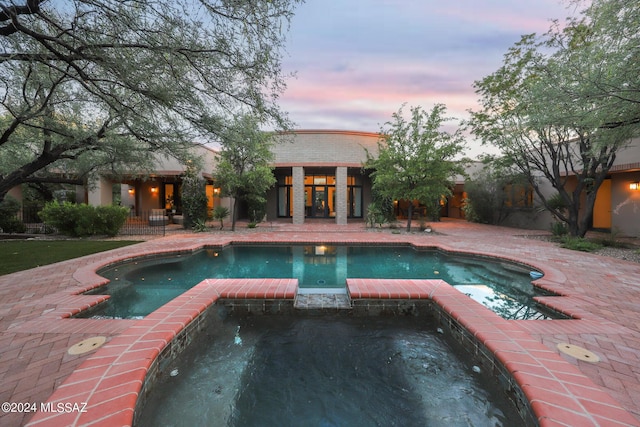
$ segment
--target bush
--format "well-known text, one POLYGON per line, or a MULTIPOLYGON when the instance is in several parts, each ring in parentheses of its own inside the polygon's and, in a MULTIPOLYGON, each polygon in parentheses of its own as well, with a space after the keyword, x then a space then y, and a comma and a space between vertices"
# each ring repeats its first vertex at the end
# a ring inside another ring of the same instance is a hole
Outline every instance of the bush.
POLYGON ((576 237, 571 237, 567 236, 562 240, 561 245, 564 249, 565 248, 578 251, 589 252, 594 252, 602 248, 602 245, 582 238, 576 237))
POLYGON ((568 227, 566 223, 558 221, 551 223, 551 231, 553 236, 557 237, 561 237, 567 235, 569 231, 568 232, 568 227))
POLYGON ((214 208, 212 215, 213 219, 216 220, 220 221, 220 230, 222 230, 224 226, 223 224, 223 220, 227 217, 228 217, 230 213, 229 209, 223 206, 219 205, 214 208))
POLYGON ((0 203, 0 231, 7 233, 25 233, 26 228, 22 221, 17 218, 17 215, 21 208, 20 202, 14 198, 7 195, 0 203))
POLYGON ((82 237, 96 235, 102 235, 115 236, 123 225, 129 213, 128 209, 124 207, 114 206, 100 206, 96 207, 84 204, 75 204, 68 202, 59 203, 54 201, 46 204, 40 215, 43 220, 47 225, 55 227, 59 233, 75 237, 82 237))
POLYGON ((9 233, 26 233, 26 226, 21 220, 16 217, 10 217, 8 218, 3 218, 0 222, 0 232, 9 233))
POLYGON ((252 223, 260 223, 264 218, 266 214, 266 210, 267 202, 266 198, 259 196, 254 195, 246 198, 247 203, 248 207, 248 211, 249 221, 252 223))
POLYGON ((205 222, 207 218, 207 206, 206 183, 190 171, 185 176, 182 187, 182 207, 184 218, 183 225, 185 229, 191 228, 199 221, 205 222))
POLYGON ((207 231, 207 227, 205 221, 201 219, 197 219, 192 225, 192 229, 193 231, 198 233, 207 231))

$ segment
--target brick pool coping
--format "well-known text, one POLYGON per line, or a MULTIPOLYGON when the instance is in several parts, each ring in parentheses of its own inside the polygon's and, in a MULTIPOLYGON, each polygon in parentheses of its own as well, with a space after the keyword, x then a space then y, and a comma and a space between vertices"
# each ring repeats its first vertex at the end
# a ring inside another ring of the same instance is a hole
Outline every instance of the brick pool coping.
MULTIPOLYGON (((381 299, 432 300, 452 319, 461 325, 504 366, 516 382, 528 400, 532 411, 541 426, 579 425, 584 426, 640 426, 638 420, 578 369, 530 334, 537 328, 554 328, 553 322, 561 322, 560 330, 574 327, 605 330, 616 325, 595 317, 573 304, 571 297, 541 297, 541 302, 572 316, 574 320, 542 321, 521 321, 505 320, 440 280, 347 279, 348 290, 353 300, 381 299)), ((74 425, 101 426, 130 425, 133 419, 137 399, 147 374, 163 349, 202 313, 219 299, 294 299, 298 281, 294 279, 210 279, 202 282, 141 320, 112 320, 123 328, 103 346, 88 357, 54 392, 46 402, 54 406, 58 403, 88 403, 83 412, 37 412, 27 426, 59 426, 74 425)), ((204 239, 187 240, 173 248, 160 248, 106 257, 75 270, 73 278, 84 285, 45 316, 54 319, 71 316, 104 300, 104 295, 77 295, 104 284, 105 280, 95 273, 100 267, 141 255, 147 256, 175 252, 192 252, 207 245, 218 246, 233 243, 273 243, 275 240, 227 238, 208 242, 204 239)), ((543 279, 539 279, 536 284, 556 291, 554 284, 565 280, 565 275, 557 269, 528 262, 531 267, 545 272, 543 279)), ((373 244, 370 240, 327 238, 289 237, 279 242, 373 244)), ((413 245, 460 253, 453 248, 441 243, 425 245, 413 245)), ((485 256, 496 256, 487 252, 467 250, 463 253, 485 256)), ((90 319, 64 319, 63 323, 80 322, 79 327, 90 319)), ((91 329, 99 336, 99 328, 91 329)))

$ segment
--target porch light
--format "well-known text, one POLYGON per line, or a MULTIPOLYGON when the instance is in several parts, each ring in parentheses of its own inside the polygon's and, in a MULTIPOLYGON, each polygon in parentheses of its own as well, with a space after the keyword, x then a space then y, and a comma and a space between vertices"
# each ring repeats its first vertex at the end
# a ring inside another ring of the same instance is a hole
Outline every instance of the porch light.
POLYGON ((152 186, 150 190, 152 194, 156 194, 158 191, 158 187, 154 186, 152 186))
POLYGON ((129 195, 133 195, 135 191, 133 188, 129 188, 128 191, 129 195))
POLYGON ((629 186, 630 190, 639 190, 640 188, 640 183, 638 182, 631 182, 629 186))

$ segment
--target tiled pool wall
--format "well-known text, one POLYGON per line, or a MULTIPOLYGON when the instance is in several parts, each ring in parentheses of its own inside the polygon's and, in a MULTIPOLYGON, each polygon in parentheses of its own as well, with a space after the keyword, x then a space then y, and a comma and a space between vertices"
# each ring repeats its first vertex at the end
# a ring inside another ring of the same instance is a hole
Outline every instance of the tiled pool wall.
POLYGON ((180 354, 184 352, 207 324, 208 319, 211 314, 214 305, 200 313, 188 324, 171 339, 152 362, 148 369, 137 398, 134 413, 134 417, 132 425, 136 425, 142 408, 145 404, 149 395, 155 384, 166 371, 170 365, 180 354))
POLYGON ((513 377, 493 353, 455 319, 444 310, 437 304, 433 304, 432 309, 437 322, 443 330, 443 333, 447 334, 460 345, 460 348, 472 355, 475 361, 477 361, 485 372, 490 372, 498 381, 502 389, 514 404, 523 421, 523 426, 538 426, 539 424, 534 415, 531 407, 529 401, 513 377))
POLYGON ((512 401, 521 416, 524 426, 539 426, 532 412, 529 403, 517 384, 491 352, 474 338, 471 334, 437 304, 430 300, 378 299, 364 299, 352 301, 352 309, 348 310, 335 308, 309 309, 302 310, 294 308, 294 300, 224 299, 219 299, 200 314, 168 343, 149 368, 136 403, 133 426, 137 424, 141 410, 155 384, 170 368, 171 363, 197 339, 205 326, 209 325, 212 316, 219 317, 218 310, 224 308, 229 314, 240 315, 281 315, 302 314, 307 315, 340 314, 347 316, 374 316, 378 317, 393 316, 422 316, 436 319, 444 334, 458 344, 458 349, 471 356, 475 364, 480 365, 485 371, 494 374, 505 393, 512 401))
MULTIPOLYGON (((515 321, 505 320, 441 280, 347 279, 347 285, 353 305, 353 315, 414 314, 428 312, 435 317, 441 328, 478 360, 483 369, 496 375, 507 393, 512 396, 527 425, 554 426, 558 425, 619 426, 638 425, 636 420, 605 392, 561 356, 530 335, 515 321)), ((293 306, 297 287, 296 279, 210 279, 202 282, 113 338, 94 353, 55 390, 47 402, 78 401, 88 402, 88 412, 81 414, 54 414, 38 413, 29 421, 28 426, 75 425, 107 426, 116 425, 130 425, 160 373, 180 354, 207 322, 207 318, 222 304, 232 304, 235 310, 246 310, 255 313, 287 313, 295 310, 293 306)), ((124 259, 111 259, 85 266, 74 273, 74 278, 88 290, 103 285, 105 280, 95 272, 124 259)), ((534 284, 550 290, 567 279, 562 272, 544 268, 545 277, 534 284)), ((561 309, 576 320, 582 316, 570 314, 575 310, 561 302, 564 297, 541 297, 545 304, 561 309)), ((209 248, 227 245, 204 245, 196 243, 178 252, 186 254, 209 248)), ((159 250, 150 257, 165 257, 177 251, 159 250)), ((501 257, 502 261, 530 266, 517 260, 501 257)), ((527 322, 563 322, 567 320, 532 320, 527 322)), ((453 250, 438 247, 443 252, 461 254, 453 250)), ((100 295, 94 295, 90 305, 95 304, 100 295)), ((351 244, 366 244, 366 242, 347 242, 351 244)), ((138 257, 127 256, 128 261, 138 257)))

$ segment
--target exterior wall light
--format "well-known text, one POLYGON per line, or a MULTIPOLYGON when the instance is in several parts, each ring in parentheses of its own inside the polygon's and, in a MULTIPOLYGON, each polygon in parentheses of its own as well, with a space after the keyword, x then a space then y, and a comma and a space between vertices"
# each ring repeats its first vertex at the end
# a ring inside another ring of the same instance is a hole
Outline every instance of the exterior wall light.
POLYGON ((152 186, 150 190, 152 194, 156 194, 158 191, 158 187, 154 186, 152 186))
POLYGON ((136 191, 132 188, 129 188, 128 191, 129 195, 133 195, 135 192, 136 191))
POLYGON ((630 190, 640 190, 640 183, 638 182, 631 182, 629 186, 630 190))

